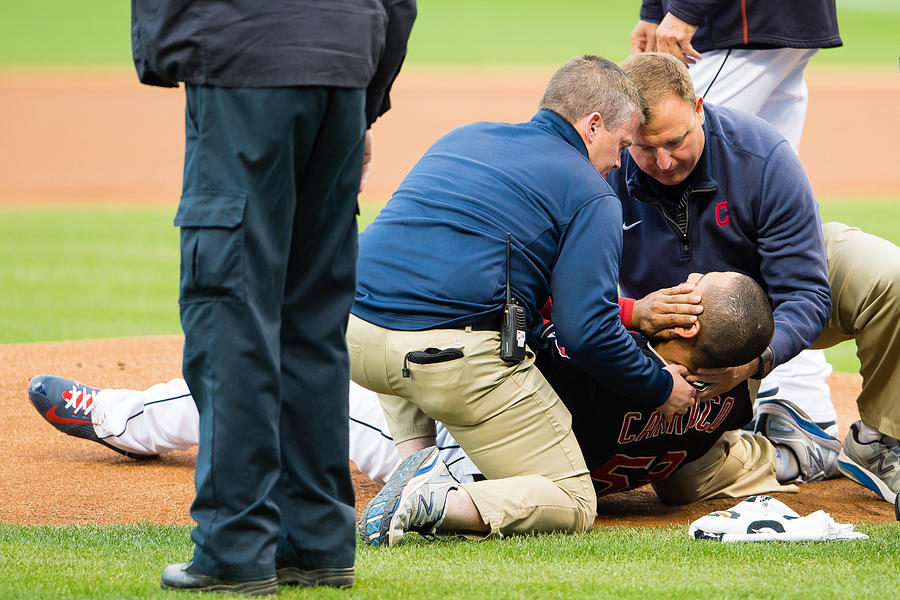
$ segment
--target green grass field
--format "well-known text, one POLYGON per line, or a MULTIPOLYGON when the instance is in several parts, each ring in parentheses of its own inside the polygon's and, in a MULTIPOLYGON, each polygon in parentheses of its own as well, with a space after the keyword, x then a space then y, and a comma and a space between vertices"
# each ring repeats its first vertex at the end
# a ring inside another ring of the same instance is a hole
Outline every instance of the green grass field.
MULTIPOLYGON (((543 536, 474 543, 411 543, 392 550, 360 548, 357 554, 358 585, 351 591, 284 589, 284 597, 363 598, 639 598, 874 598, 894 594, 900 580, 900 528, 894 525, 859 526, 872 539, 851 543, 728 545, 688 540, 685 527, 604 529, 582 536, 543 536)), ((114 208, 106 207, 0 208, 0 344, 123 336, 177 334, 178 234, 172 223, 174 208, 114 208)), ((557 64, 572 55, 593 51, 618 61, 629 52, 628 35, 637 18, 638 0, 566 0, 554 4, 533 0, 422 0, 407 63, 422 69, 434 65, 557 64)), ((0 524, 0 598, 173 598, 158 588, 159 573, 166 564, 190 557, 189 528, 143 524, 57 527, 0 524)), ((119 0, 0 2, 0 70, 57 69, 131 69, 129 4, 119 0)), ((844 47, 817 54, 812 67, 896 66, 900 5, 896 0, 857 0, 838 2, 844 47)), ((871 204, 860 198, 824 198, 822 219, 845 221, 900 244, 900 208, 897 203, 871 204)), ((828 352, 837 370, 854 371, 858 368, 851 343, 828 352)), ((361 227, 373 219, 378 208, 363 205, 361 227)))
MULTIPOLYGON (((117 208, 70 208, 0 209, 0 265, 0 288, 7 291, 0 296, 0 343, 12 343, 180 333, 177 304, 178 286, 178 231, 172 226, 173 210, 166 208, 123 209, 117 208)), ((855 197, 851 199, 830 199, 822 203, 822 219, 843 221, 900 244, 900 204, 880 202, 875 205, 855 197)), ((837 371, 857 372, 859 367, 854 344, 849 341, 825 352, 837 371)), ((364 227, 375 217, 378 207, 364 204, 359 226, 364 227)))
MULTIPOLYGON (((515 598, 707 599, 739 599, 880 598, 891 594, 900 581, 900 530, 894 525, 867 525, 856 528, 870 536, 869 540, 815 544, 807 543, 724 544, 689 539, 684 527, 648 528, 607 527, 581 536, 546 535, 479 542, 457 541, 425 542, 413 533, 408 543, 393 549, 359 547, 357 554, 357 585, 349 591, 282 588, 282 598, 458 598, 493 600, 515 598)), ((187 527, 140 525, 29 527, 0 525, 0 567, 3 573, 0 597, 55 600, 73 598, 173 598, 172 593, 158 589, 159 572, 166 563, 189 558, 191 550, 187 527)))
MULTIPOLYGON (((636 0, 565 0, 552 4, 535 0, 424 0, 419 2, 419 14, 410 43, 408 64, 501 64, 560 63, 574 55, 592 51, 617 61, 630 52, 629 34, 637 20, 640 2, 636 0)), ((0 2, 0 66, 53 66, 131 68, 130 33, 130 4, 119 0, 95 0, 79 3, 63 0, 46 0, 42 2, 0 2)), ((818 65, 870 63, 895 66, 897 59, 897 33, 900 29, 900 4, 895 0, 854 0, 838 2, 839 21, 844 47, 820 53, 813 61, 818 65)))

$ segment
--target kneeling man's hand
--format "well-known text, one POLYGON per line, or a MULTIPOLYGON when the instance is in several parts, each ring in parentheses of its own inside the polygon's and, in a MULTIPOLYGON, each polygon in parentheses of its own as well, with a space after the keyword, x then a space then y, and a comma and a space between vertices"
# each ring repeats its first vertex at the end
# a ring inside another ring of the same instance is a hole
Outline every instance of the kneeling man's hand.
POLYGON ((663 340, 679 337, 673 329, 678 328, 689 329, 703 310, 700 296, 694 293, 694 283, 689 281, 670 288, 663 289, 652 292, 641 299, 635 301, 631 319, 631 327, 650 339, 663 340))
POLYGON ((702 382, 710 385, 697 394, 697 401, 705 401, 727 392, 756 373, 758 369, 758 359, 756 358, 741 366, 711 369, 698 369, 696 373, 686 376, 687 382, 702 382))
POLYGON ((666 422, 670 422, 677 416, 685 414, 695 403, 694 396, 696 392, 695 388, 683 378, 688 374, 688 370, 684 367, 680 365, 667 365, 664 370, 669 371, 673 379, 673 387, 669 397, 665 403, 656 409, 663 415, 666 422))

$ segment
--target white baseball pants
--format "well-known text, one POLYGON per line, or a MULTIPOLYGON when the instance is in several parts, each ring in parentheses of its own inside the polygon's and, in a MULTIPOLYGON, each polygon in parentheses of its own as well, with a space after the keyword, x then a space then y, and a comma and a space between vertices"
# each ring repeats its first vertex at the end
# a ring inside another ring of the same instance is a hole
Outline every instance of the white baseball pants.
MULTIPOLYGON (((146 390, 116 389, 102 389, 95 397, 92 417, 96 434, 116 448, 135 454, 152 455, 193 448, 198 442, 199 418, 196 407, 184 379, 175 379, 155 385, 146 390)), ((384 482, 400 461, 376 394, 350 382, 350 458, 365 475, 378 482, 384 482)), ((437 442, 442 458, 456 478, 462 482, 471 482, 478 471, 444 427, 438 423, 437 442)))

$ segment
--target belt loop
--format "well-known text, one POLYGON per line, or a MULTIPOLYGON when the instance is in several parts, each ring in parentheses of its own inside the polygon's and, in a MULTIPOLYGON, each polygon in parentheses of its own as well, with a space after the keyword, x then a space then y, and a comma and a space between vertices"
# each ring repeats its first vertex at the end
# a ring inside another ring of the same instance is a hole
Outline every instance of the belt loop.
POLYGON ((473 325, 467 325, 464 330, 465 332, 470 333, 473 331, 472 326, 473 325))

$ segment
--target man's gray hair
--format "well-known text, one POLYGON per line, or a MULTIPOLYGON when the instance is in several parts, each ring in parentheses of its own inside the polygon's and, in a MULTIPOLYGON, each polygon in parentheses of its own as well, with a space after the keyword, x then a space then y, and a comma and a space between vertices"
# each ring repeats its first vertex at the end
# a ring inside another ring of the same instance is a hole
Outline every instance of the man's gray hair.
POLYGON ((597 55, 583 55, 572 58, 555 72, 549 80, 538 108, 554 111, 572 124, 587 115, 597 111, 601 115, 605 130, 612 131, 628 125, 634 112, 639 113, 641 125, 646 122, 647 106, 637 87, 615 63, 597 55))

